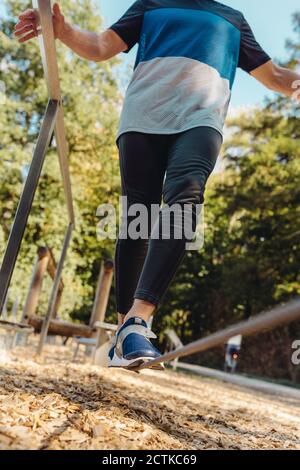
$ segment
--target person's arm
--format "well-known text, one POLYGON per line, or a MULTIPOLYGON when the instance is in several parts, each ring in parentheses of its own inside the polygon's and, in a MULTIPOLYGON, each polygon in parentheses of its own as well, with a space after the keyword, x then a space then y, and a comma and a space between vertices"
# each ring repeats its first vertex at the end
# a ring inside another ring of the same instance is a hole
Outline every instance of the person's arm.
MULTIPOLYGON (((53 7, 53 25, 55 38, 61 41, 79 56, 92 61, 102 61, 107 60, 122 52, 126 51, 129 48, 122 38, 111 29, 99 33, 84 31, 66 22, 57 2, 53 7)), ((37 37, 39 33, 37 27, 38 22, 36 13, 33 9, 24 11, 19 17, 19 21, 15 28, 15 35, 18 39, 20 43, 24 43, 32 38, 37 37)))
POLYGON ((300 75, 294 71, 277 65, 273 62, 270 56, 268 55, 257 41, 251 28, 246 20, 242 15, 241 32, 241 38, 239 62, 239 67, 240 67, 263 84, 270 89, 288 96, 292 96, 296 99, 300 99, 300 75))
POLYGON ((270 89, 283 94, 287 96, 295 96, 295 98, 300 99, 300 74, 290 69, 279 66, 270 60, 266 63, 262 65, 249 73, 263 84, 270 89))
POLYGON ((65 22, 65 25, 58 38, 62 42, 78 55, 83 58, 93 61, 98 62, 107 60, 122 52, 126 51, 128 47, 124 41, 113 31, 109 29, 101 33, 95 33, 82 30, 65 22))

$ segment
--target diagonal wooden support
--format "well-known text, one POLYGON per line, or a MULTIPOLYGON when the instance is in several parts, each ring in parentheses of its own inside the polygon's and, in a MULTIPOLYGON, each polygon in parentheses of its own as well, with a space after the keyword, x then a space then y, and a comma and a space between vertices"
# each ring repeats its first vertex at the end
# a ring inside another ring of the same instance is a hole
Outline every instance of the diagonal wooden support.
POLYGON ((8 289, 14 269, 28 219, 31 210, 34 197, 46 155, 53 132, 59 106, 58 101, 50 100, 47 107, 36 146, 33 156, 30 168, 17 210, 0 271, 0 312, 2 311, 8 289))
POLYGON ((56 303, 60 285, 62 272, 69 245, 71 238, 73 227, 71 223, 67 229, 65 237, 62 251, 59 263, 58 264, 55 276, 55 278, 51 295, 46 316, 43 322, 40 338, 39 345, 38 344, 37 354, 41 354, 47 337, 50 323, 55 311, 56 303))

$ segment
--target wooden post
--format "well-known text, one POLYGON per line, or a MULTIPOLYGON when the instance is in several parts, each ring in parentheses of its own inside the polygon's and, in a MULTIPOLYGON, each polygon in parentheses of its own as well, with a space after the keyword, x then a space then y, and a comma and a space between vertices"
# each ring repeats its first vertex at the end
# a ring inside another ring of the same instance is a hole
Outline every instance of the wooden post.
MULTIPOLYGON (((92 313, 90 321, 91 328, 97 322, 103 322, 105 318, 106 311, 113 277, 114 273, 114 264, 112 260, 108 260, 101 264, 101 269, 97 287, 95 299, 92 313)), ((93 353, 92 362, 95 363, 96 355, 97 350, 107 341, 107 335, 105 330, 99 329, 96 334, 96 346, 93 353)))
POLYGON ((52 19, 52 13, 51 0, 32 0, 33 7, 38 14, 38 20, 39 28, 43 32, 38 37, 41 52, 43 67, 50 99, 60 102, 55 127, 55 134, 59 159, 67 205, 70 223, 75 226, 75 219, 72 194, 68 160, 68 145, 66 139, 64 120, 64 116, 62 104, 59 74, 55 42, 52 19))
MULTIPOLYGON (((86 325, 72 323, 55 319, 52 319, 49 324, 48 332, 52 335, 66 337, 71 338, 69 337, 77 336, 85 338, 92 338, 94 332, 93 329, 86 325)), ((33 327, 36 333, 40 333, 42 329, 43 325, 43 318, 36 316, 31 316, 28 320, 28 324, 33 327)))
POLYGON ((56 303, 63 268, 68 249, 72 234, 73 226, 72 224, 69 224, 64 240, 63 247, 61 255, 56 271, 55 279, 50 298, 47 312, 43 322, 42 331, 41 329, 40 339, 37 350, 37 355, 41 355, 45 343, 47 338, 48 333, 49 325, 52 319, 56 303))
MULTIPOLYGON (((101 269, 97 287, 93 309, 90 321, 91 328, 97 322, 103 322, 105 318, 113 276, 114 270, 114 264, 112 260, 108 260, 101 264, 101 269)), ((92 359, 93 363, 95 362, 96 352, 99 347, 107 341, 107 336, 105 330, 98 329, 96 335, 96 345, 92 359)))
POLYGON ((112 260, 108 260, 101 264, 101 269, 96 292, 95 299, 91 316, 89 324, 91 328, 97 322, 103 322, 105 318, 106 311, 109 298, 110 291, 112 283, 113 275, 114 264, 112 260))
POLYGON ((37 254, 37 260, 35 265, 33 274, 28 294, 22 314, 21 323, 26 322, 28 316, 34 315, 37 309, 39 297, 41 290, 42 286, 43 278, 47 270, 49 259, 49 250, 45 247, 39 247, 37 254))

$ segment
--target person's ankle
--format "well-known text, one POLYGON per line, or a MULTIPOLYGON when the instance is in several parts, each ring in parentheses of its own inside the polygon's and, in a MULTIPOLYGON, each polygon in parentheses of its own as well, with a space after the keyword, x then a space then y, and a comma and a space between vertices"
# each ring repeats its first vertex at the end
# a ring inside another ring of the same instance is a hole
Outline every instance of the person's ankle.
POLYGON ((139 300, 136 300, 133 306, 126 316, 125 315, 124 323, 130 319, 133 318, 140 318, 146 322, 147 323, 148 323, 155 309, 155 306, 147 302, 139 300))
POLYGON ((118 313, 118 331, 121 328, 124 323, 124 320, 126 315, 124 314, 122 314, 118 313))
POLYGON ((144 314, 136 312, 137 313, 133 312, 132 313, 128 313, 128 314, 125 318, 124 323, 125 323, 129 320, 133 318, 137 318, 141 319, 147 323, 148 323, 149 319, 150 319, 149 315, 144 314))

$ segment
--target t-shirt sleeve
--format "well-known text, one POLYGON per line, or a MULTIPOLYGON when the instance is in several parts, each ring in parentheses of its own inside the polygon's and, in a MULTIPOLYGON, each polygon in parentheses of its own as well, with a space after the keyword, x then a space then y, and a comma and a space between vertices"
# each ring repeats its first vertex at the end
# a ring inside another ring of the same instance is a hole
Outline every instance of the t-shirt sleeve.
POLYGON ((271 60, 270 56, 265 52, 257 41, 251 28, 245 18, 243 17, 241 29, 241 40, 239 60, 238 66, 245 71, 249 73, 270 60, 271 60))
POLYGON ((146 10, 144 3, 144 0, 138 0, 132 5, 120 19, 109 28, 112 30, 127 44, 128 48, 125 52, 128 53, 139 41, 143 22, 144 14, 146 10))

